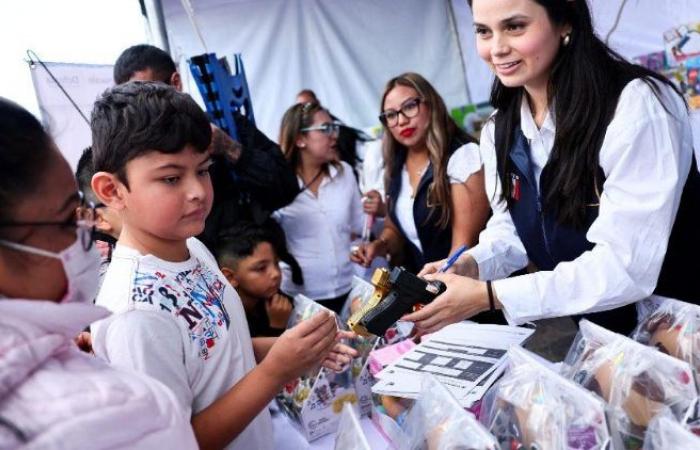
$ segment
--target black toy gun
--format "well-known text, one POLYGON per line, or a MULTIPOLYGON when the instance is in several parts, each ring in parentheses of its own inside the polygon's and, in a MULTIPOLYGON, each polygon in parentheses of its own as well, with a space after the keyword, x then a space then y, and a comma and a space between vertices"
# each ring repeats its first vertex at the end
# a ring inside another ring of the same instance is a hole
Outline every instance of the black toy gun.
POLYGON ((398 321, 403 315, 414 310, 417 305, 424 305, 429 303, 435 298, 446 290, 445 284, 439 281, 428 282, 408 272, 404 268, 396 267, 391 272, 383 268, 376 269, 372 277, 371 282, 375 289, 369 301, 359 310, 352 314, 347 323, 350 329, 359 335, 367 337, 371 335, 383 336, 388 328, 398 321))

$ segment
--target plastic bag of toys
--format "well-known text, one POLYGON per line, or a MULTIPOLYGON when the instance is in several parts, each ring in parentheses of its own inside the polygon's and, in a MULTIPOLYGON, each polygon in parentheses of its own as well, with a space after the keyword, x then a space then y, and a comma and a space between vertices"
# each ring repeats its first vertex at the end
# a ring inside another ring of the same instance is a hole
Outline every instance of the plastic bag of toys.
POLYGON ((496 438, 501 449, 555 449, 600 450, 607 448, 610 440, 605 413, 605 402, 578 385, 556 373, 541 363, 533 354, 519 347, 512 347, 508 353, 508 366, 503 378, 488 391, 482 402, 480 420, 496 438))
POLYGON ((604 399, 609 405, 609 422, 614 449, 641 449, 647 428, 654 417, 668 408, 677 421, 681 421, 697 395, 697 390, 692 378, 692 370, 688 364, 623 336, 614 333, 588 321, 581 320, 579 333, 567 357, 565 370, 568 377, 604 399))
MULTIPOLYGON (((368 355, 374 345, 375 341, 359 338, 350 343, 360 354, 341 373, 323 368, 318 368, 286 384, 278 395, 277 400, 282 409, 300 428, 307 440, 311 441, 325 435, 336 431, 344 404, 349 403, 359 408, 361 414, 369 414, 372 407, 371 384, 372 379, 366 363, 368 355)), ((327 308, 302 295, 297 295, 294 300, 295 305, 287 327, 291 327, 327 308)))
POLYGON ((700 438, 689 431, 671 417, 660 413, 650 424, 647 433, 643 448, 645 450, 690 449, 700 449, 700 438))
POLYGON ((334 450, 371 450, 370 446, 360 424, 358 416, 355 410, 349 403, 346 403, 343 408, 336 436, 334 450))
POLYGON ((697 378, 700 373, 700 307, 695 305, 671 299, 664 299, 655 310, 642 319, 632 335, 632 339, 645 345, 655 347, 660 351, 687 362, 691 365, 697 378))
POLYGON ((349 294, 340 316, 341 323, 346 323, 348 318, 354 313, 362 308, 371 298, 374 292, 374 286, 370 283, 356 276, 354 276, 352 281, 351 290, 349 294))
POLYGON ((444 386, 433 375, 426 375, 422 381, 421 394, 409 411, 403 426, 407 438, 400 446, 400 450, 446 450, 450 449, 471 450, 493 450, 498 448, 496 441, 471 413, 464 410, 444 386))

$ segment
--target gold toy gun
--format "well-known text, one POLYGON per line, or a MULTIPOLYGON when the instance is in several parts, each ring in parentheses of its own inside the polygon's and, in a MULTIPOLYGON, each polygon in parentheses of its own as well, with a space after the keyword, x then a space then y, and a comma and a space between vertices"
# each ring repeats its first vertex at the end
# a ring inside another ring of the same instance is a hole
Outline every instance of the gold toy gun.
POLYGON ((429 282, 412 274, 401 267, 397 267, 390 272, 384 268, 375 269, 371 281, 375 288, 371 298, 363 307, 349 318, 347 324, 352 331, 359 335, 367 337, 372 335, 383 336, 387 329, 391 326, 405 314, 412 311, 418 305, 424 305, 429 303, 435 298, 446 290, 445 284, 437 280, 429 282))

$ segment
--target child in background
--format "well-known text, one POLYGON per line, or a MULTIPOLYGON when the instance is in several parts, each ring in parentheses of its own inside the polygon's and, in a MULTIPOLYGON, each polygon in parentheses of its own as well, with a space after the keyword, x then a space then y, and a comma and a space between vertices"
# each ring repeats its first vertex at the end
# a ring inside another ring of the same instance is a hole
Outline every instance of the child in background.
POLYGON ((223 274, 235 289, 241 298, 252 337, 263 336, 279 336, 286 328, 292 309, 292 303, 288 297, 280 292, 281 274, 279 267, 279 259, 274 249, 272 238, 266 231, 252 223, 240 223, 218 238, 216 255, 219 266, 223 274))
POLYGON ((83 194, 86 202, 94 204, 96 214, 95 221, 95 232, 96 246, 100 252, 102 259, 100 269, 100 280, 102 280, 111 260, 112 252, 120 234, 122 225, 121 220, 117 212, 103 204, 94 193, 91 186, 91 181, 95 172, 92 160, 92 147, 87 147, 79 159, 75 175, 78 183, 78 188, 83 194))
POLYGON ((93 191, 105 205, 117 211, 122 220, 122 230, 96 304, 111 309, 114 315, 93 325, 93 347, 96 354, 114 365, 145 373, 161 381, 171 389, 191 421, 200 448, 257 449, 266 450, 272 448, 272 425, 267 406, 284 384, 320 363, 337 370, 357 352, 336 342, 339 337, 334 318, 331 314, 319 314, 275 338, 251 339, 240 299, 219 269, 213 257, 202 243, 192 237, 201 233, 212 204, 212 186, 209 174, 211 129, 206 115, 189 96, 159 82, 131 82, 109 89, 96 103, 92 114, 93 160, 97 172, 92 179, 93 191))

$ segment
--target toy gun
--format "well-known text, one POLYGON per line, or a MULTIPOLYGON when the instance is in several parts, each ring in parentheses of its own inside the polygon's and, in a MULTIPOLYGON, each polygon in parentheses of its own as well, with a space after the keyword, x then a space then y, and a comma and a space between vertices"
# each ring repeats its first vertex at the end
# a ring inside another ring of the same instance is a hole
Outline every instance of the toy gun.
POLYGON ((395 323, 405 314, 415 310, 416 306, 428 304, 435 298, 446 290, 445 284, 439 281, 428 282, 408 272, 404 268, 398 267, 389 272, 386 268, 376 269, 372 277, 371 282, 375 288, 371 298, 363 307, 349 318, 347 323, 350 329, 359 335, 366 337, 372 335, 383 336, 387 329, 395 323))

